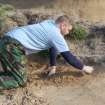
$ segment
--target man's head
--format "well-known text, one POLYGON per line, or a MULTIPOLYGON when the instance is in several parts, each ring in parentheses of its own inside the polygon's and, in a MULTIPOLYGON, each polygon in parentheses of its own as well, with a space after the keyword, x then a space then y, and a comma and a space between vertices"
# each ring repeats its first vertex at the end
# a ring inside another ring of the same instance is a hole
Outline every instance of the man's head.
POLYGON ((62 34, 62 35, 66 35, 69 34, 69 33, 72 29, 72 25, 70 24, 70 20, 68 16, 64 15, 59 17, 56 19, 56 22, 58 26, 59 27, 62 34))

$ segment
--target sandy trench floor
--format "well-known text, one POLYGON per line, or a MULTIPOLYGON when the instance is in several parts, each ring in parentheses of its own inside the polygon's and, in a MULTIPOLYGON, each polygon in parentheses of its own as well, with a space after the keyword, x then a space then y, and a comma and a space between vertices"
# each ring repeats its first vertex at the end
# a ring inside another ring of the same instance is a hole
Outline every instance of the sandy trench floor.
POLYGON ((21 88, 14 89, 1 91, 0 94, 0 105, 105 105, 105 98, 104 100, 105 94, 105 70, 104 65, 102 66, 95 66, 95 70, 93 74, 91 75, 84 74, 70 66, 64 65, 63 66, 61 65, 57 67, 57 74, 49 78, 46 77, 47 64, 40 64, 36 62, 29 62, 28 65, 28 81, 26 86, 21 88))

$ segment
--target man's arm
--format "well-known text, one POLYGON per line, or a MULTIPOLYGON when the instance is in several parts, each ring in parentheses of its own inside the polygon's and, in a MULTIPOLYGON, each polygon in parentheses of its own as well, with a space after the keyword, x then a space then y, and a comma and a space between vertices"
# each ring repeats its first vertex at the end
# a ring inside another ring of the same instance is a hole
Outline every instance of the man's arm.
POLYGON ((52 76, 50 75, 55 74, 56 70, 56 62, 57 52, 55 48, 53 47, 49 49, 50 57, 50 64, 49 69, 48 67, 49 72, 48 76, 52 76))
POLYGON ((84 64, 73 55, 70 51, 65 51, 67 52, 62 52, 61 54, 67 62, 76 68, 81 69, 79 70, 86 72, 84 73, 91 74, 94 70, 95 69, 91 66, 88 66, 84 64))
MULTIPOLYGON (((64 51, 66 52, 62 52, 61 54, 68 63, 77 68, 81 70, 83 69, 84 64, 79 61, 81 60, 79 60, 69 51, 64 51)), ((51 75, 55 73, 56 71, 56 62, 57 52, 55 48, 54 47, 50 48, 49 52, 50 50, 50 64, 49 71, 51 71, 49 75, 51 75)))
POLYGON ((55 48, 53 47, 49 49, 50 55, 50 66, 56 66, 56 62, 57 52, 55 48))
MULTIPOLYGON (((77 68, 81 70, 82 70, 84 65, 81 61, 80 63, 80 59, 79 61, 70 51, 64 51, 66 52, 62 52, 61 54, 68 63, 77 68)), ((52 47, 53 48, 50 48, 49 52, 50 50, 50 66, 56 66, 56 61, 57 53, 56 49, 52 47)))
MULTIPOLYGON (((94 68, 93 70, 93 67, 84 65, 81 61, 76 58, 70 51, 64 51, 66 52, 61 52, 61 54, 68 63, 72 65, 72 66, 85 72, 89 74, 93 72, 94 68)), ((57 52, 55 48, 51 48, 50 51, 50 71, 48 75, 49 76, 55 73, 56 71, 56 62, 57 52)))
POLYGON ((67 62, 73 66, 74 67, 81 70, 83 69, 84 64, 79 60, 69 51, 64 51, 66 52, 62 52, 61 54, 67 62))

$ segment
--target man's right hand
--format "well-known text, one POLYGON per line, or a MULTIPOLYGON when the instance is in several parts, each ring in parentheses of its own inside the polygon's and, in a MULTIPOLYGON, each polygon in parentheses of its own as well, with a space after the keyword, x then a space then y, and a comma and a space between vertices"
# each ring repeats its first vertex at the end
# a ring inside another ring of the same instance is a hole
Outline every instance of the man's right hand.
POLYGON ((83 69, 81 70, 88 74, 91 74, 94 70, 95 69, 91 66, 84 65, 83 69))

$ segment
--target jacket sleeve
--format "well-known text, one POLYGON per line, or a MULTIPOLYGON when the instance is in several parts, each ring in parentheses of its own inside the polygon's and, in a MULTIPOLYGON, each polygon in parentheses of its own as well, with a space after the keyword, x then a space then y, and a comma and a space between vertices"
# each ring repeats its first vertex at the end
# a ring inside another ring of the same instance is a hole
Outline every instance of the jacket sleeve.
POLYGON ((62 52, 61 54, 67 62, 76 68, 82 70, 84 65, 81 61, 76 58, 70 51, 64 51, 66 52, 62 52))

